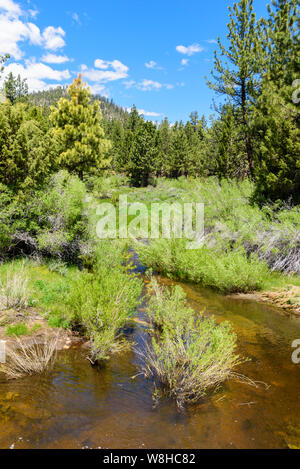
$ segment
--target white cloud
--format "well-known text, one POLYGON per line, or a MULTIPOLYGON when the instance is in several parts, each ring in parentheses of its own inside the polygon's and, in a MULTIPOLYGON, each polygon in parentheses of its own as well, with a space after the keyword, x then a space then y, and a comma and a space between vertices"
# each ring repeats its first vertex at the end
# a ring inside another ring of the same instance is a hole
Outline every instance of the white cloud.
POLYGON ((162 70, 162 66, 161 68, 155 61, 151 60, 151 61, 145 63, 145 67, 149 69, 151 69, 162 70))
POLYGON ((81 25, 81 21, 78 14, 75 12, 72 14, 72 18, 74 21, 75 22, 80 25, 81 25))
POLYGON ((140 90, 146 91, 156 89, 161 89, 163 85, 160 83, 156 81, 145 79, 144 79, 137 85, 140 90))
MULTIPOLYGON (((143 109, 137 109, 137 113, 138 111, 139 115, 142 115, 146 117, 159 117, 163 115, 160 113, 149 111, 147 111, 143 109)), ((129 114, 132 110, 132 108, 130 106, 129 108, 125 108, 125 109, 129 114)))
POLYGON ((92 84, 94 85, 89 85, 90 89, 92 93, 92 94, 96 95, 100 95, 104 97, 109 97, 109 93, 107 89, 103 85, 99 84, 92 84))
POLYGON ((40 44, 40 37, 39 28, 31 23, 24 23, 16 18, 10 18, 5 14, 0 14, 0 53, 4 54, 8 53, 17 60, 21 58, 23 54, 19 47, 18 43, 25 40, 30 40, 31 43, 36 44, 40 44))
POLYGON ((44 31, 43 33, 44 45, 45 49, 53 50, 54 51, 65 46, 65 42, 63 38, 65 35, 65 31, 60 27, 56 28, 52 26, 48 26, 44 31))
POLYGON ((100 70, 92 69, 88 69, 85 64, 81 67, 82 71, 84 77, 94 82, 104 82, 102 83, 119 80, 125 78, 127 78, 129 69, 127 66, 118 60, 109 61, 105 61, 101 59, 95 59, 94 66, 100 70))
POLYGON ((181 64, 182 66, 186 66, 189 62, 189 59, 185 59, 185 58, 181 60, 181 64))
POLYGON ((8 15, 12 16, 13 17, 17 16, 17 17, 21 15, 21 10, 19 5, 17 4, 12 0, 0 0, 0 9, 2 9, 6 11, 8 15))
POLYGON ((217 44, 217 40, 213 39, 209 39, 209 40, 204 41, 208 43, 211 44, 217 44))
POLYGON ((71 61, 70 57, 51 54, 50 53, 45 55, 41 58, 41 61, 46 63, 53 64, 60 64, 65 63, 71 61))
POLYGON ((147 79, 144 79, 138 82, 138 83, 134 81, 129 81, 125 82, 125 84, 126 88, 130 88, 134 87, 142 91, 146 91, 159 90, 163 88, 167 89, 169 90, 174 88, 174 85, 168 84, 163 84, 159 82, 147 79))
MULTIPOLYGON (((52 26, 46 27, 42 35, 39 27, 35 23, 23 21, 21 17, 26 14, 22 12, 18 4, 17 4, 11 0, 0 0, 0 54, 4 54, 8 53, 18 61, 23 55, 19 45, 20 42, 29 41, 32 45, 42 46, 48 49, 55 50, 66 45, 63 37, 65 34, 64 30, 60 27, 56 28, 52 26)), ((37 12, 28 10, 31 11, 31 16, 37 12)))
POLYGON ((186 55, 191 56, 196 53, 203 51, 203 47, 202 47, 198 44, 193 44, 189 46, 185 46, 181 45, 176 46, 176 51, 182 54, 186 55))
POLYGON ((146 117, 159 117, 163 115, 160 113, 149 111, 147 111, 143 109, 139 109, 137 110, 140 115, 144 115, 146 117))
POLYGON ((35 19, 38 15, 39 13, 39 11, 37 10, 29 9, 28 11, 31 17, 35 19))
POLYGON ((69 79, 71 76, 69 70, 55 70, 47 65, 40 63, 36 63, 31 61, 27 61, 25 66, 21 64, 17 63, 13 63, 6 66, 3 75, 2 79, 4 79, 11 71, 15 76, 20 75, 22 79, 27 79, 28 85, 30 91, 36 91, 40 90, 45 89, 50 86, 56 86, 47 84, 44 80, 60 81, 69 79))

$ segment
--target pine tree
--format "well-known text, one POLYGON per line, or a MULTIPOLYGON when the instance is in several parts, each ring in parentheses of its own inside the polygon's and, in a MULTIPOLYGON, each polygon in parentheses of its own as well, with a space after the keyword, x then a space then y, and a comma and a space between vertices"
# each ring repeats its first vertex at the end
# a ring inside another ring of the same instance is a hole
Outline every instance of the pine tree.
POLYGON ((109 166, 110 161, 107 154, 111 146, 110 142, 105 138, 104 131, 101 125, 102 116, 100 110, 99 102, 90 103, 90 91, 82 82, 81 75, 69 86, 68 91, 69 99, 65 98, 61 98, 56 108, 52 106, 51 111, 50 120, 53 126, 52 134, 57 143, 59 151, 57 162, 59 166, 77 174, 82 179, 85 172, 96 172, 109 166))
POLYGON ((269 20, 264 22, 264 42, 267 53, 260 95, 253 110, 252 128, 254 136, 259 142, 256 154, 257 165, 256 176, 256 189, 255 196, 257 200, 262 202, 267 199, 276 200, 289 200, 300 204, 300 132, 299 128, 300 120, 299 106, 292 98, 294 90, 293 83, 298 77, 299 72, 297 58, 300 54, 298 37, 296 28, 297 16, 299 19, 299 11, 294 0, 273 0, 273 8, 269 7, 269 20))
POLYGON ((233 8, 229 7, 230 17, 230 21, 228 25, 228 34, 229 46, 227 50, 218 37, 218 41, 222 59, 220 59, 215 51, 215 64, 214 66, 216 74, 212 72, 214 82, 208 82, 208 85, 219 94, 227 96, 232 103, 241 109, 240 118, 242 129, 244 142, 248 160, 249 172, 253 177, 254 171, 254 154, 249 125, 249 112, 250 106, 257 95, 260 82, 257 76, 261 66, 259 58, 262 48, 259 38, 256 16, 253 10, 253 0, 241 0, 237 3, 234 3, 233 8))
POLYGON ((158 138, 156 127, 152 122, 141 120, 135 130, 136 130, 130 156, 130 171, 132 184, 138 187, 145 187, 148 185, 151 174, 155 172, 157 168, 157 153, 158 155, 157 136, 158 138))
POLYGON ((167 161, 168 169, 168 173, 169 177, 173 178, 177 178, 188 174, 189 165, 190 149, 188 140, 183 123, 177 123, 177 121, 172 129, 172 134, 171 147, 168 162, 167 161))
POLYGON ((247 159, 240 141, 240 129, 237 123, 234 107, 228 104, 225 104, 220 111, 220 117, 214 124, 212 128, 214 145, 214 156, 216 164, 215 171, 219 179, 226 178, 244 178, 247 172, 247 159))
POLYGON ((53 161, 54 157, 53 148, 53 143, 46 135, 39 121, 34 119, 27 111, 25 105, 20 103, 13 106, 9 103, 0 105, 0 182, 8 186, 16 192, 21 191, 30 190, 37 187, 42 184, 49 175, 53 167, 53 161))
POLYGON ((168 119, 166 117, 160 125, 158 131, 158 158, 157 156, 158 162, 158 167, 157 176, 166 176, 168 169, 166 164, 169 159, 170 155, 171 147, 171 133, 168 119))
POLYGON ((28 94, 28 86, 27 81, 26 79, 22 80, 20 75, 19 75, 15 78, 12 72, 10 72, 7 78, 4 83, 4 91, 7 99, 13 104, 17 102, 18 101, 24 100, 27 98, 28 94))

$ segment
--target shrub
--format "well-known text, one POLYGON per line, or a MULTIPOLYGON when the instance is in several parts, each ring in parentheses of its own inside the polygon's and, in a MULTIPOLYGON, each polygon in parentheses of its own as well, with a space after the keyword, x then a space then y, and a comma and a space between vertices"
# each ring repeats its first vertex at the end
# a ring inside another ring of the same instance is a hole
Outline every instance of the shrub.
POLYGON ((197 401, 226 380, 234 377, 232 369, 242 362, 240 358, 235 352, 236 346, 236 336, 228 322, 224 322, 218 325, 215 321, 202 315, 195 317, 192 310, 187 306, 185 296, 182 290, 178 287, 170 291, 164 290, 154 283, 154 294, 150 299, 149 310, 152 317, 161 327, 161 334, 153 336, 151 344, 147 346, 144 355, 145 364, 142 371, 146 377, 153 377, 156 388, 166 395, 175 399, 178 406, 182 407, 185 403, 192 403, 197 401))
POLYGON ((186 249, 184 240, 171 240, 162 239, 151 242, 149 246, 138 244, 136 248, 143 263, 149 267, 160 272, 167 274, 174 278, 177 278, 201 284, 205 286, 214 288, 224 293, 253 291, 262 289, 266 278, 268 274, 268 267, 264 262, 260 261, 253 255, 248 258, 244 248, 237 248, 233 251, 219 248, 219 249, 204 246, 197 250, 188 250, 186 249))
POLYGON ((29 334, 29 330, 25 323, 19 323, 19 324, 8 326, 6 330, 6 335, 11 336, 19 337, 23 335, 27 335, 29 334))
POLYGON ((122 252, 122 244, 115 242, 99 242, 96 265, 94 267, 94 273, 82 272, 72 288, 69 299, 70 310, 74 312, 74 321, 84 326, 87 334, 92 340, 92 361, 100 361, 108 359, 111 354, 120 348, 121 330, 124 326, 137 305, 142 288, 142 281, 135 276, 127 273, 125 265, 122 269, 121 264, 124 259, 122 252))

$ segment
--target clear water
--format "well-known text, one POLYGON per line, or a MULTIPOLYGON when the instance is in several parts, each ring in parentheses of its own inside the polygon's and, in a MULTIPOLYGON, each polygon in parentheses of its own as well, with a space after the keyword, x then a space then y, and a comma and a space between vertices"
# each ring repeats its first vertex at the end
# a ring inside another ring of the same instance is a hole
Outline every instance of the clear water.
MULTIPOLYGON (((139 372, 139 359, 134 350, 114 357, 105 369, 92 368, 86 358, 86 352, 83 348, 60 352, 55 369, 45 376, 30 377, 16 381, 0 380, 0 448, 31 448, 188 448, 282 448, 300 446, 300 365, 293 364, 291 358, 293 341, 300 338, 300 320, 283 314, 280 310, 250 300, 227 298, 210 291, 187 285, 181 284, 195 310, 215 315, 218 321, 230 320, 239 337, 239 352, 252 360, 242 365, 239 371, 253 379, 268 384, 257 389, 238 382, 228 382, 217 392, 196 405, 180 413, 171 400, 164 400, 155 408, 152 399, 152 383, 140 376, 135 377, 139 372)), ((142 347, 147 334, 145 325, 137 323, 128 333, 136 343, 136 347, 142 347)), ((147 313, 145 307, 136 312, 139 318, 145 320, 147 313)), ((165 279, 159 279, 164 284, 175 283, 165 279)))

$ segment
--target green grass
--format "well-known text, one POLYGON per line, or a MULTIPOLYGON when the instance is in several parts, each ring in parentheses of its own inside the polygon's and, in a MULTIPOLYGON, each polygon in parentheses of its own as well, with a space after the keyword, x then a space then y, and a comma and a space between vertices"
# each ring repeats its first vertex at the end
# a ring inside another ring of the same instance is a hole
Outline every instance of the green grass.
POLYGON ((205 220, 206 240, 204 248, 192 251, 186 249, 184 240, 150 240, 150 246, 136 245, 135 247, 142 261, 146 266, 173 278, 189 281, 213 288, 224 293, 264 290, 300 284, 300 274, 293 274, 293 270, 299 269, 299 247, 300 219, 299 207, 290 208, 278 205, 259 207, 250 203, 253 190, 252 182, 246 180, 241 182, 225 181, 220 182, 213 178, 202 180, 180 178, 176 180, 159 179, 155 188, 136 189, 128 193, 128 201, 140 201, 146 203, 149 211, 151 202, 175 201, 182 202, 202 202, 205 206, 205 220))
POLYGON ((13 336, 18 337, 26 335, 29 335, 30 331, 26 324, 22 323, 19 323, 19 324, 8 326, 6 330, 6 335, 9 336, 13 336))
MULTIPOLYGON (((21 272, 27 280, 28 293, 32 299, 32 305, 40 311, 48 321, 49 327, 66 328, 76 328, 91 339, 93 360, 106 360, 113 352, 118 351, 125 346, 125 342, 121 338, 121 331, 137 305, 142 289, 142 281, 134 275, 130 274, 126 265, 127 257, 124 253, 124 242, 100 241, 94 254, 93 263, 93 272, 81 271, 77 268, 64 266, 63 271, 48 264, 38 264, 33 261, 20 259, 0 265, 0 280, 6 278, 8 273, 13 276, 21 272)), ((19 335, 30 334, 31 330, 20 327, 20 332, 18 328, 7 331, 13 336, 15 329, 19 335)))

